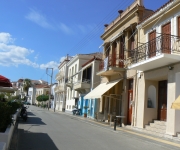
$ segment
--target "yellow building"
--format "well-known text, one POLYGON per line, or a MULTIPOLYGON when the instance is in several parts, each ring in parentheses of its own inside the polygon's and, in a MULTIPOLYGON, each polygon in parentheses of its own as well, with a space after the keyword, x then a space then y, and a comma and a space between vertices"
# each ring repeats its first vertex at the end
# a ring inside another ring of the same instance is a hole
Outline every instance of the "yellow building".
POLYGON ((134 126, 137 128, 152 134, 154 134, 165 137, 171 137, 176 136, 179 131, 180 133, 180 111, 171 108, 172 103, 179 97, 180 93, 180 62, 179 64, 180 56, 180 0, 170 0, 156 11, 141 22, 138 26, 138 47, 128 52, 132 53, 132 57, 128 61, 128 69, 136 70, 139 72, 139 76, 137 76, 136 87, 136 91, 134 99, 135 101, 135 106, 134 108, 135 112, 133 122, 134 126))
POLYGON ((135 0, 127 9, 118 11, 119 15, 112 23, 105 25, 105 31, 101 37, 104 42, 103 45, 104 48, 103 53, 103 60, 100 66, 100 70, 97 75, 101 76, 101 84, 84 97, 87 99, 91 99, 96 98, 98 101, 99 112, 98 110, 97 115, 98 120, 101 120, 111 122, 117 116, 124 116, 125 118, 123 124, 131 125, 132 121, 132 117, 134 112, 133 107, 133 99, 134 95, 133 87, 136 82, 136 78, 137 72, 136 70, 127 70, 127 66, 128 62, 125 60, 133 55, 127 50, 135 49, 137 45, 138 33, 136 29, 137 24, 152 12, 152 11, 144 8, 142 0, 135 0))

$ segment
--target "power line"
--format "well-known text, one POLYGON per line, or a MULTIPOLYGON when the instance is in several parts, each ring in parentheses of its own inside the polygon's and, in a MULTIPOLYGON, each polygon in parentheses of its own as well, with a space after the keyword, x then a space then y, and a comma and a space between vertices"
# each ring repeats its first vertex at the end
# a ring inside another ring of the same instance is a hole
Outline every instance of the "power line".
POLYGON ((72 47, 70 51, 74 51, 73 52, 81 49, 87 46, 89 42, 91 42, 94 37, 95 39, 96 35, 100 35, 99 31, 100 32, 102 30, 103 26, 102 24, 106 21, 107 22, 110 20, 112 20, 112 15, 114 19, 114 17, 115 11, 117 15, 117 8, 119 8, 119 5, 122 9, 125 6, 127 6, 131 4, 132 2, 132 0, 126 1, 128 0, 124 0, 114 8, 113 11, 110 12, 109 15, 102 19, 93 30, 90 30, 92 31, 88 33, 90 34, 88 34, 78 43, 74 46, 72 47))

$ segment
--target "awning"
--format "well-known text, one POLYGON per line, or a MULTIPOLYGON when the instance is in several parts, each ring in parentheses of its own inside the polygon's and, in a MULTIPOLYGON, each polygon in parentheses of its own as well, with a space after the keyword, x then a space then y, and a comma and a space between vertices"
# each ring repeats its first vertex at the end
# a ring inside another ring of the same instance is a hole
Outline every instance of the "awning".
POLYGON ((119 79, 121 80, 117 80, 112 82, 102 83, 99 85, 85 96, 84 95, 84 99, 88 99, 101 98, 102 95, 115 85, 120 81, 123 79, 119 79))
POLYGON ((1 75, 0 76, 0 86, 7 87, 12 87, 12 85, 9 79, 1 75))
POLYGON ((17 91, 17 89, 10 87, 4 87, 0 86, 0 92, 1 92, 14 93, 12 92, 17 91))
POLYGON ((180 109, 180 95, 172 104, 171 108, 174 109, 180 109))

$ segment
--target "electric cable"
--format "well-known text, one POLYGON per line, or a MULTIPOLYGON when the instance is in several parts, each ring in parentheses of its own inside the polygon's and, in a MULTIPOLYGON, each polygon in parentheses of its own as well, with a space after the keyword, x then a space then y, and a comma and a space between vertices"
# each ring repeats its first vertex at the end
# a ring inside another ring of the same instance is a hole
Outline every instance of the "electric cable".
MULTIPOLYGON (((111 16, 115 17, 114 16, 114 12, 116 12, 117 15, 117 11, 114 11, 118 9, 113 9, 113 11, 111 11, 109 15, 104 18, 101 22, 97 24, 95 28, 89 32, 90 33, 86 35, 81 41, 71 48, 73 50, 70 50, 71 52, 74 51, 73 52, 77 50, 81 49, 89 42, 96 36, 94 35, 99 35, 98 30, 99 32, 101 28, 102 30, 102 24, 103 22, 111 19, 112 20, 111 16)), ((129 1, 125 0, 124 1, 126 2, 120 1, 122 2, 115 7, 117 7, 121 6, 122 8, 128 4, 132 3, 132 0, 129 1)))

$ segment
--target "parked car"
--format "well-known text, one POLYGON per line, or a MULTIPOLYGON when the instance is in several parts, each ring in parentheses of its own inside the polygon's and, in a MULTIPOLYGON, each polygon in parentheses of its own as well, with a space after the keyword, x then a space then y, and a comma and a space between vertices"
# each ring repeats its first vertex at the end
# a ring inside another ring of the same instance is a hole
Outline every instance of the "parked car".
POLYGON ((31 105, 31 103, 29 102, 24 102, 25 105, 31 105))

